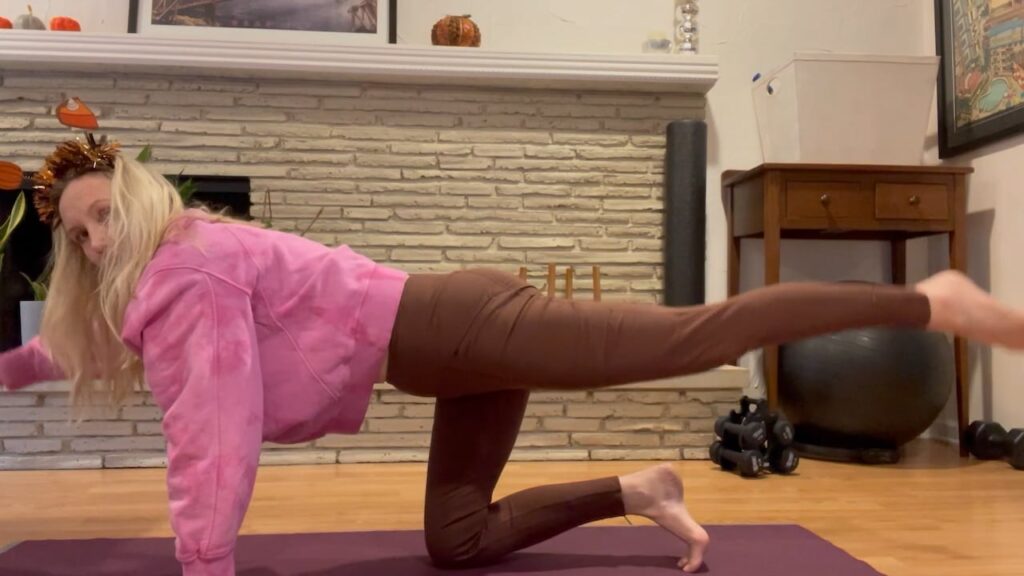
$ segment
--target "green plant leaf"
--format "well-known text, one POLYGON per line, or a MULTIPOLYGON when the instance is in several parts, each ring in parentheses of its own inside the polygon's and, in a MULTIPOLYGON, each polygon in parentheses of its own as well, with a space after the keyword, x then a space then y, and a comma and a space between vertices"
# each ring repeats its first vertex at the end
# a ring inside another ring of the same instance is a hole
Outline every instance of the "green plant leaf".
POLYGON ((54 260, 52 257, 47 260, 47 264, 37 280, 33 281, 26 277, 32 287, 35 297, 35 299, 41 301, 46 299, 48 295, 48 284, 53 270, 54 260))
POLYGON ((184 203, 188 203, 197 189, 196 185, 190 178, 186 182, 177 184, 177 189, 181 198, 184 203))
POLYGON ((14 230, 20 223, 24 216, 26 203, 24 193, 19 194, 14 204, 10 215, 0 227, 0 252, 4 249, 9 241, 10 237, 14 230))
POLYGON ((152 149, 150 145, 146 145, 140 152, 136 158, 137 161, 144 163, 150 161, 152 157, 152 149))
POLYGON ((48 293, 48 287, 44 283, 33 281, 30 277, 23 273, 20 274, 27 280, 31 287, 36 301, 44 301, 48 293))

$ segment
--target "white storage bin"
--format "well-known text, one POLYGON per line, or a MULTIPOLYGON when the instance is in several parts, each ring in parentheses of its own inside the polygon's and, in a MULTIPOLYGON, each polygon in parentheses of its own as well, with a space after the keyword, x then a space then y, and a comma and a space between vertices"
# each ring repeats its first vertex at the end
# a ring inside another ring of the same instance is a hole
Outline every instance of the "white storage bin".
POLYGON ((841 54, 796 53, 791 61, 759 79, 753 86, 753 99, 764 161, 784 163, 896 164, 921 165, 939 64, 939 56, 918 57, 841 54))

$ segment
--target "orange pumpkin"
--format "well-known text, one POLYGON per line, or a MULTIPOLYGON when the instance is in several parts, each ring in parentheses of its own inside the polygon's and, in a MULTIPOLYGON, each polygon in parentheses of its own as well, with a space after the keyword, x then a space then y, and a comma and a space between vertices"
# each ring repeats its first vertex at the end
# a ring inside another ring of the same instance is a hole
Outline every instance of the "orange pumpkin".
POLYGON ((0 17, 0 29, 13 29, 13 23, 9 20, 3 17, 0 17))
POLYGON ((57 31, 81 31, 80 24, 73 18, 61 16, 57 16, 52 18, 50 22, 50 30, 57 31))
POLYGON ((15 164, 4 161, 0 161, 0 189, 7 190, 16 190, 21 187, 23 176, 22 170, 15 164))
POLYGON ((437 45, 472 47, 480 47, 481 39, 480 30, 476 23, 472 21, 469 15, 459 16, 448 15, 436 22, 432 30, 432 44, 437 45))

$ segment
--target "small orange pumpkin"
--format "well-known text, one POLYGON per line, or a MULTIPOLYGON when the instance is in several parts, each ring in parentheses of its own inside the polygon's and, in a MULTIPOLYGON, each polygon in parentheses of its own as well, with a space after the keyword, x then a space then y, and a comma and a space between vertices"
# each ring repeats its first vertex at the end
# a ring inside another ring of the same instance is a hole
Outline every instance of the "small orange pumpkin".
POLYGON ((18 190, 21 186, 23 178, 23 174, 20 167, 10 162, 0 161, 0 189, 5 190, 18 190))
POLYGON ((55 31, 82 31, 79 22, 72 18, 63 16, 52 17, 50 23, 50 30, 55 31))
POLYGON ((0 17, 0 29, 13 29, 13 23, 9 20, 3 17, 0 17))
POLYGON ((436 22, 432 30, 432 45, 440 45, 470 47, 479 47, 481 42, 481 35, 480 30, 476 23, 472 21, 470 15, 457 16, 447 15, 436 22))

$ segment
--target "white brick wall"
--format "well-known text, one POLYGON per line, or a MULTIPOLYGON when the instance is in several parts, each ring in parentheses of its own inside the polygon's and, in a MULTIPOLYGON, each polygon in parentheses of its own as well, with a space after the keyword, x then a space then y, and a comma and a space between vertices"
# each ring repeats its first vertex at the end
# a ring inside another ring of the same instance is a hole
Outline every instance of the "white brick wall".
POLYGON ((515 266, 531 263, 531 277, 542 282, 547 262, 603 266, 606 297, 656 302, 660 290, 661 198, 665 125, 673 119, 702 117, 705 100, 691 95, 657 95, 267 81, 231 81, 132 76, 82 77, 7 71, 0 80, 0 155, 33 170, 53 144, 71 134, 53 116, 54 105, 66 96, 79 96, 99 114, 102 128, 133 151, 152 143, 155 162, 161 170, 251 176, 257 215, 268 192, 272 201, 275 228, 301 231, 323 206, 327 208, 310 231, 311 237, 332 245, 343 243, 411 271, 449 270, 470 265, 515 266))
MULTIPOLYGON (((495 266, 513 273, 527 265, 531 282, 543 289, 548 262, 581 267, 574 287, 578 298, 590 298, 589 266, 601 265, 604 298, 656 303, 661 290, 661 214, 665 125, 672 120, 704 116, 704 98, 691 95, 645 95, 472 88, 249 80, 231 81, 136 76, 56 75, 3 70, 0 85, 0 156, 33 171, 54 145, 72 134, 53 117, 55 105, 68 95, 80 97, 98 114, 102 129, 132 153, 151 143, 155 167, 165 172, 251 176, 254 215, 262 217, 264 200, 269 194, 276 229, 301 231, 324 209, 307 236, 330 245, 347 244, 370 257, 411 272, 446 271, 471 266, 495 266)), ((725 400, 690 398, 677 391, 541 396, 531 404, 516 459, 602 458, 696 456, 711 418, 725 400)), ((69 429, 65 392, 0 396, 0 468, 163 465, 158 409, 142 394, 116 414, 101 414, 77 430, 69 429)), ((360 438, 333 437, 299 448, 268 448, 264 463, 420 460, 425 453, 431 416, 429 407, 383 389, 360 438)), ((738 400, 739 390, 728 390, 730 401, 738 400)))
MULTIPOLYGON (((578 392, 535 392, 531 397, 512 459, 522 461, 553 460, 674 460, 682 458, 706 458, 714 418, 736 407, 746 375, 741 369, 725 369, 705 374, 655 383, 642 383, 606 390, 578 392)), ((49 402, 66 403, 67 395, 63 385, 51 385, 4 395, 22 405, 0 414, 0 469, 166 467, 158 410, 147 393, 134 397, 143 405, 125 407, 118 411, 94 410, 83 423, 67 422, 65 408, 51 414, 62 417, 61 421, 42 421, 39 410, 49 402)), ((329 435, 312 442, 294 445, 265 443, 260 463, 267 465, 312 464, 363 462, 419 462, 427 460, 434 400, 406 395, 385 384, 377 384, 363 429, 358 435, 329 435)))

